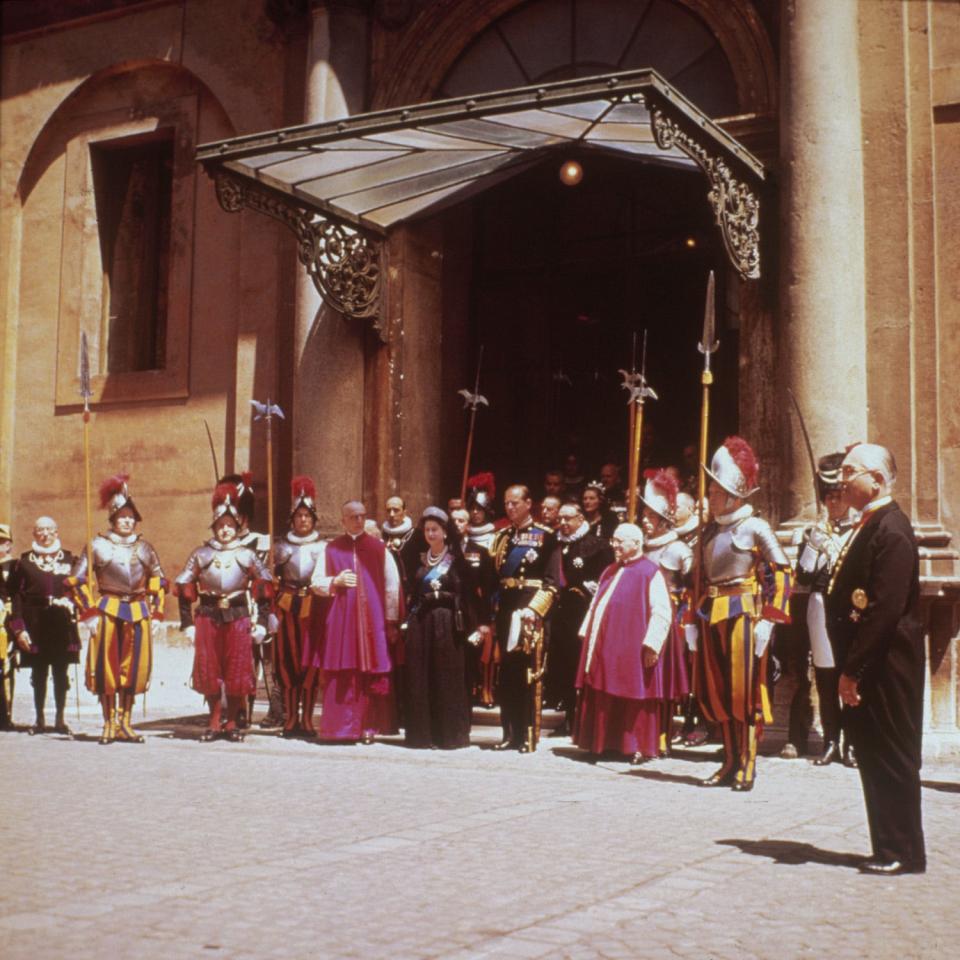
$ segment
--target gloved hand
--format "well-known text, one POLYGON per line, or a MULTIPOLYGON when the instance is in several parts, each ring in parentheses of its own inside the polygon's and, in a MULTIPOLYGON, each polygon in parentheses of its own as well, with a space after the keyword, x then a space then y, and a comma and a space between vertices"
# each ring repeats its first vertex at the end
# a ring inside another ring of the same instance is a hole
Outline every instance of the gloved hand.
POLYGON ((32 641, 28 631, 23 630, 15 635, 15 641, 22 651, 26 653, 30 653, 32 648, 32 641))
POLYGON ((598 581, 584 581, 583 587, 592 595, 595 595, 598 588, 598 581))
POLYGON ((472 646, 477 647, 482 643, 482 638, 478 629, 472 633, 466 638, 467 642, 471 644, 472 646))
POLYGON ((259 624, 253 626, 251 632, 251 636, 254 643, 258 645, 263 643, 267 636, 267 631, 265 627, 259 624))
POLYGON ((73 602, 69 598, 64 596, 51 599, 50 605, 59 607, 65 610, 68 614, 72 613, 74 606, 73 602))
POLYGON ((699 629, 697 623, 687 623, 682 626, 684 636, 687 646, 690 651, 696 651, 698 646, 699 629))
POLYGON ((276 635, 279 629, 279 621, 275 614, 271 613, 268 616, 266 629, 268 634, 272 636, 276 635))
POLYGON ((183 632, 188 641, 192 643, 195 641, 195 637, 196 629, 194 625, 189 625, 191 626, 186 627, 183 632))
POLYGON ((772 621, 766 620, 760 620, 754 625, 755 655, 758 657, 762 656, 768 646, 774 625, 772 621))

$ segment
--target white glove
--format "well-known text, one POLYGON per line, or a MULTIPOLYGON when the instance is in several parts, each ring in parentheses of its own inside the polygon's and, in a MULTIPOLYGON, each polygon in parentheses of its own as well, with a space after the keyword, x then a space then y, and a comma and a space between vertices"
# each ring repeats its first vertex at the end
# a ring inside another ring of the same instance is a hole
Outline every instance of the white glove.
POLYGON ((472 646, 477 647, 482 643, 482 638, 478 630, 470 634, 466 639, 472 646))
POLYGON ((754 627, 755 655, 758 657, 762 656, 768 646, 774 625, 772 621, 766 620, 759 620, 754 627))
POLYGON ((592 595, 595 595, 598 588, 598 581, 584 581, 583 587, 592 595))
POLYGON ((267 626, 267 633, 272 636, 276 635, 279 629, 279 621, 275 614, 271 613, 268 615, 267 626))
POLYGON ((267 634, 266 628, 259 624, 255 624, 252 629, 251 634, 254 643, 258 644, 262 644, 266 638, 267 634))
POLYGON ((57 606, 63 608, 68 613, 72 613, 74 606, 73 602, 67 597, 52 598, 50 602, 51 606, 57 606))
POLYGON ((183 632, 188 641, 192 643, 194 642, 195 638, 196 629, 194 625, 186 627, 183 632))
POLYGON ((696 623, 682 624, 684 636, 687 646, 690 651, 696 651, 698 647, 698 643, 699 629, 696 623))

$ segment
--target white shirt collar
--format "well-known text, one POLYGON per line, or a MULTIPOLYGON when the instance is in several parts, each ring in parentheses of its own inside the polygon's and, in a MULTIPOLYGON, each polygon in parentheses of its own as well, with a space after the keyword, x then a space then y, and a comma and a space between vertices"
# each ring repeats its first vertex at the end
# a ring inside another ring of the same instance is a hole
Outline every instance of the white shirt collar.
POLYGON ((562 533, 558 533, 557 537, 559 542, 568 543, 574 542, 584 537, 590 530, 590 525, 585 519, 582 524, 569 536, 564 536, 562 533))
POLYGON ((876 498, 865 506, 862 512, 865 515, 893 501, 893 497, 890 493, 884 496, 876 498))
POLYGON ((319 537, 319 533, 315 530, 303 537, 296 535, 293 531, 289 531, 286 536, 286 539, 291 543, 298 545, 315 542, 319 537))
POLYGON ((396 526, 391 525, 389 521, 384 521, 382 525, 382 529, 384 533, 390 536, 397 536, 408 532, 413 528, 413 523, 411 517, 407 516, 396 526))
POLYGON ((33 552, 40 555, 51 555, 57 553, 62 549, 60 541, 58 537, 50 547, 43 547, 39 545, 34 541, 31 544, 33 552))

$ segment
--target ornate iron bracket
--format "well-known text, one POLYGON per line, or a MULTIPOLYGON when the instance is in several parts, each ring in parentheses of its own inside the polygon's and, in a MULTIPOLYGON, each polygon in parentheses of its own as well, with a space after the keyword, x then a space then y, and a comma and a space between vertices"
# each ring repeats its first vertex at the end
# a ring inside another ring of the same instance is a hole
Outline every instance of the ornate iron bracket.
POLYGON ((346 225, 314 211, 308 211, 289 201, 248 184, 223 172, 216 172, 215 179, 217 196, 221 206, 226 212, 237 213, 245 207, 272 217, 286 225, 298 239, 298 256, 325 302, 346 315, 357 318, 372 318, 374 327, 385 343, 386 333, 379 314, 381 269, 380 258, 380 244, 346 225))
POLYGON ((666 116, 660 108, 648 101, 652 132, 658 147, 665 150, 676 146, 693 159, 704 172, 710 183, 708 198, 715 215, 716 222, 720 229, 728 256, 743 279, 755 279, 760 277, 759 197, 744 181, 738 180, 723 158, 709 156, 706 149, 681 128, 677 122, 666 116))

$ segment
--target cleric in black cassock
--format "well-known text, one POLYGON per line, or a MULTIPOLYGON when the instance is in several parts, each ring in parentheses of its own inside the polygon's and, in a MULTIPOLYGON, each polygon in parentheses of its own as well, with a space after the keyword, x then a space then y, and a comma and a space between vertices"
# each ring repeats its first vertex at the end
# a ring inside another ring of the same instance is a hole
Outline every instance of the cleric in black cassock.
POLYGON ((872 444, 857 444, 848 451, 840 472, 846 502, 863 515, 839 558, 828 590, 827 609, 830 635, 836 645, 841 673, 838 690, 844 705, 843 723, 857 753, 874 855, 859 867, 863 872, 882 875, 924 872, 926 863, 921 816, 921 789, 920 780, 925 654, 919 611, 919 554, 910 521, 890 495, 897 475, 894 460, 887 448, 872 444))
POLYGON ((565 711, 565 721, 557 735, 569 733, 572 729, 576 707, 576 677, 582 642, 579 632, 602 573, 613 561, 613 550, 608 540, 592 533, 579 505, 571 502, 562 505, 559 512, 558 546, 560 578, 557 597, 551 612, 550 647, 546 677, 546 701, 565 711))

